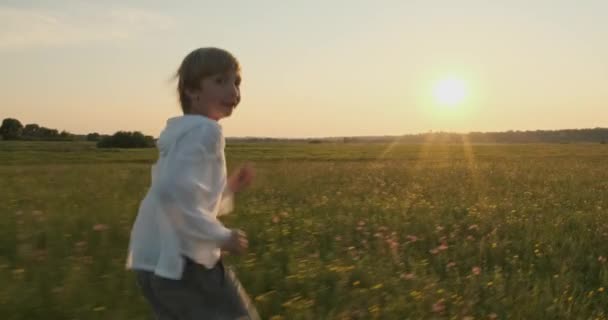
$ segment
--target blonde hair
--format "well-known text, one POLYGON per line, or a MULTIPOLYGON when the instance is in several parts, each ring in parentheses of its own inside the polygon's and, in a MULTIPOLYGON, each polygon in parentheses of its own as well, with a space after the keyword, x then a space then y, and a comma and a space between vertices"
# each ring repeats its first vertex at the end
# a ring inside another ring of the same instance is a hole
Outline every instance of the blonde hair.
POLYGON ((240 72, 240 65, 238 61, 232 54, 225 50, 213 47, 206 47, 194 50, 185 57, 175 75, 178 80, 177 90, 179 95, 180 104, 183 112, 188 113, 191 106, 191 102, 189 97, 186 92, 189 90, 195 90, 200 89, 201 80, 206 77, 233 71, 240 72))

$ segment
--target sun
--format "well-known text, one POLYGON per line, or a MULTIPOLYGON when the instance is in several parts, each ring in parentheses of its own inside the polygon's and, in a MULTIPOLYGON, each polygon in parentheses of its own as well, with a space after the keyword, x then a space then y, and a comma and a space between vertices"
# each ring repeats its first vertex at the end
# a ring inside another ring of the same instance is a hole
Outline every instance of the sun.
POLYGON ((433 96, 436 102, 441 105, 444 106, 454 107, 462 103, 466 98, 468 93, 467 88, 466 82, 461 78, 451 76, 449 77, 445 77, 437 81, 433 88, 433 96))

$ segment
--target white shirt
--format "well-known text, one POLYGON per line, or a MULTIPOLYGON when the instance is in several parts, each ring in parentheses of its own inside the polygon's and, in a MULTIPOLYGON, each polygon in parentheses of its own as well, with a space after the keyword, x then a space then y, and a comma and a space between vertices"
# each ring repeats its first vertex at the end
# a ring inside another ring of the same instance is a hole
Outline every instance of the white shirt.
POLYGON ((162 277, 173 279, 181 279, 184 263, 183 255, 209 268, 213 267, 221 256, 220 244, 231 237, 231 231, 217 220, 217 216, 232 211, 232 194, 226 187, 226 165, 224 153, 225 141, 219 124, 215 121, 199 115, 186 115, 169 119, 165 128, 158 139, 159 158, 151 170, 152 176, 151 186, 140 205, 131 233, 127 263, 126 268, 151 271, 162 277))

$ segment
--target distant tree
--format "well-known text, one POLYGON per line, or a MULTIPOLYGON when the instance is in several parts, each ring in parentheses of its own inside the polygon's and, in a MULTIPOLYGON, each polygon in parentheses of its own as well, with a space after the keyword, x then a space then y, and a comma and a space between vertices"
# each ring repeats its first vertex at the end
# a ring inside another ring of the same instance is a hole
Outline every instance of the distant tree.
POLYGON ((0 134, 4 140, 15 140, 20 139, 23 130, 23 126, 19 120, 11 118, 5 118, 2 123, 0 127, 0 134))
POLYGON ((86 139, 88 141, 99 141, 100 139, 101 138, 99 133, 93 132, 95 133, 91 133, 87 134, 86 139))
POLYGON ((39 133, 38 137, 45 140, 55 140, 59 139, 60 135, 57 129, 51 129, 44 127, 40 127, 39 129, 39 133))
POLYGON ((37 124, 26 124, 21 135, 28 138, 33 138, 38 137, 40 128, 41 127, 37 124))
POLYGON ((137 132, 118 131, 114 135, 103 137, 97 144, 97 148, 150 148, 155 146, 153 137, 144 135, 140 132, 136 131, 137 132))
POLYGON ((59 135, 59 137, 63 140, 73 140, 73 135, 67 131, 63 130, 59 135))

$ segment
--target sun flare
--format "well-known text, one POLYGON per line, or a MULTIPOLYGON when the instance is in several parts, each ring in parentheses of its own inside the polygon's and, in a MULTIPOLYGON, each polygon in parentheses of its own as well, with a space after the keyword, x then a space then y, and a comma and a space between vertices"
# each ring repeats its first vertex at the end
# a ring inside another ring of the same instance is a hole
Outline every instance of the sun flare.
POLYGON ((446 77, 441 79, 436 82, 433 88, 433 96, 435 101, 439 104, 443 106, 447 106, 452 107, 461 104, 466 98, 468 93, 467 88, 466 82, 462 79, 457 77, 446 77))

